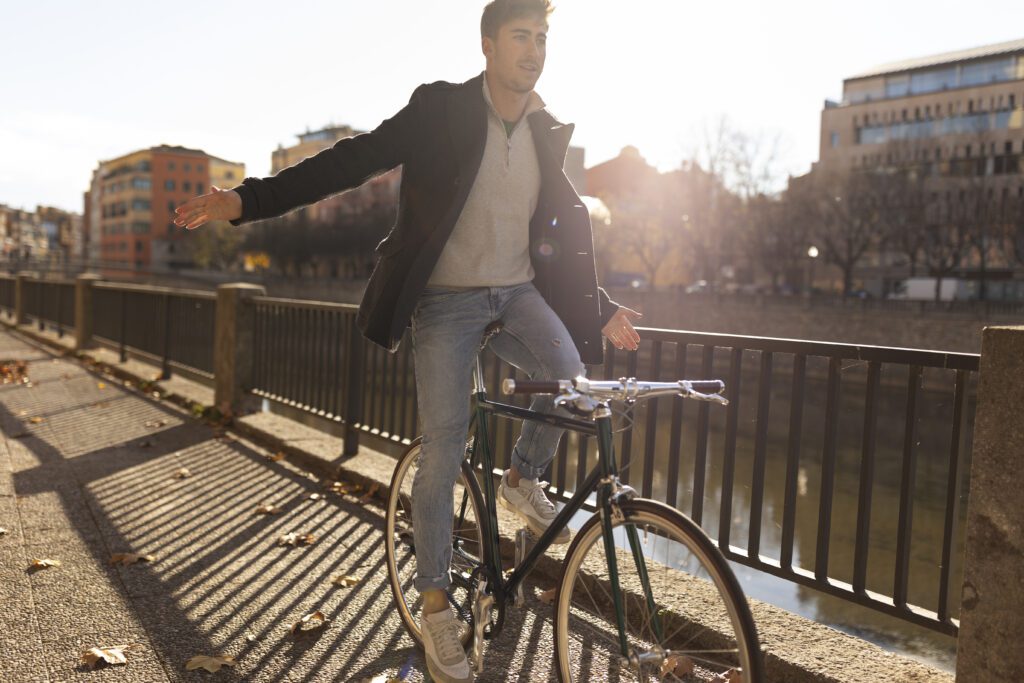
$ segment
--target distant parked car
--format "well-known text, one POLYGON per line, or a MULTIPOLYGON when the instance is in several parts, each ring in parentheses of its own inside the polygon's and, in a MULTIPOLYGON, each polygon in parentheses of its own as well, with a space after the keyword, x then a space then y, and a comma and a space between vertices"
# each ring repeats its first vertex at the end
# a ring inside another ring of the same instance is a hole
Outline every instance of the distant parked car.
POLYGON ((688 286, 684 290, 686 294, 705 293, 713 292, 713 286, 707 281, 702 279, 695 282, 688 286))

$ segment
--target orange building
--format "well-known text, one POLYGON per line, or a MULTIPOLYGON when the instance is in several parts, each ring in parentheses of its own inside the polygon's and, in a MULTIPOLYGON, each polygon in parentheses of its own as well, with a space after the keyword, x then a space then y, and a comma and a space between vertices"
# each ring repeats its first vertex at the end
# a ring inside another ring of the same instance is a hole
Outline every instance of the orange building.
POLYGON ((92 187, 87 197, 84 232, 98 243, 99 248, 91 253, 100 263, 137 270, 142 269, 183 267, 191 265, 191 259, 185 245, 185 230, 173 224, 175 208, 191 197, 207 192, 211 185, 211 165, 219 178, 242 180, 245 166, 213 157, 202 151, 178 146, 161 145, 102 162, 94 174, 92 187))

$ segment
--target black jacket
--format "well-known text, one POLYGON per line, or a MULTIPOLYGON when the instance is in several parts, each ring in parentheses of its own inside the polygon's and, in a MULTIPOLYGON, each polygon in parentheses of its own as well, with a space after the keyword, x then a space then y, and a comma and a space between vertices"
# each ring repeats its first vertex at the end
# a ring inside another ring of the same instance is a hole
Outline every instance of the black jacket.
MULTIPOLYGON (((242 198, 242 215, 234 224, 274 217, 359 185, 376 175, 403 165, 397 223, 377 248, 379 259, 369 281, 359 309, 358 324, 366 337, 392 351, 396 350, 421 293, 462 210, 482 160, 487 134, 487 111, 481 75, 461 84, 439 82, 418 87, 405 107, 374 130, 342 141, 268 178, 247 178, 235 189, 242 198)), ((540 195, 530 226, 530 254, 535 273, 534 285, 567 327, 585 363, 598 364, 603 361, 601 329, 618 307, 597 284, 590 215, 562 169, 574 125, 561 123, 544 109, 528 115, 542 176, 540 195)))

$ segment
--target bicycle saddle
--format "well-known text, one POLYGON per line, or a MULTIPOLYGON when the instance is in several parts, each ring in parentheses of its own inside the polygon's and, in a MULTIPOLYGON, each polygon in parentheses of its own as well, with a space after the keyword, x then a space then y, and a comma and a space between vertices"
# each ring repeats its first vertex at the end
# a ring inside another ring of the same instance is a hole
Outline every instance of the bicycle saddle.
POLYGON ((481 340, 480 347, 481 351, 486 346, 490 339, 501 332, 503 328, 503 322, 501 319, 490 322, 485 329, 481 340))

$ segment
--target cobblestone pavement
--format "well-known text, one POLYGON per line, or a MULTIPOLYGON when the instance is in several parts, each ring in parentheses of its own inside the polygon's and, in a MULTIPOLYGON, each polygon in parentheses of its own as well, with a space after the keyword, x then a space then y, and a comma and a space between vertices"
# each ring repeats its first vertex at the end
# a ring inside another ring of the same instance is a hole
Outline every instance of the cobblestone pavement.
MULTIPOLYGON (((0 627, 0 682, 85 680, 166 681, 358 681, 408 672, 404 680, 423 681, 423 662, 392 608, 384 563, 382 509, 333 493, 314 501, 309 494, 326 492, 322 482, 249 442, 222 433, 178 408, 68 359, 60 359, 10 333, 0 331, 0 361, 25 360, 30 384, 0 385, 0 529, 0 627), (139 643, 127 652, 128 664, 92 670, 78 663, 81 652, 92 647, 139 643), (234 656, 238 665, 214 673, 185 670, 186 660, 200 654, 234 656), (289 629, 303 614, 318 610, 331 621, 316 635, 295 639, 289 629), (277 537, 292 532, 317 535, 315 544, 305 547, 279 547, 277 537), (112 553, 153 554, 154 561, 125 566, 111 564, 112 553), (61 566, 32 571, 29 563, 40 558, 60 560, 61 566), (334 586, 330 579, 341 573, 359 579, 352 587, 334 586), (258 515, 255 508, 270 502, 284 508, 282 514, 258 515), (190 477, 175 478, 179 469, 188 468, 190 477)), ((527 608, 512 611, 504 633, 489 649, 488 669, 481 681, 544 681, 551 676, 551 612, 536 597, 542 587, 530 586, 527 608)))

